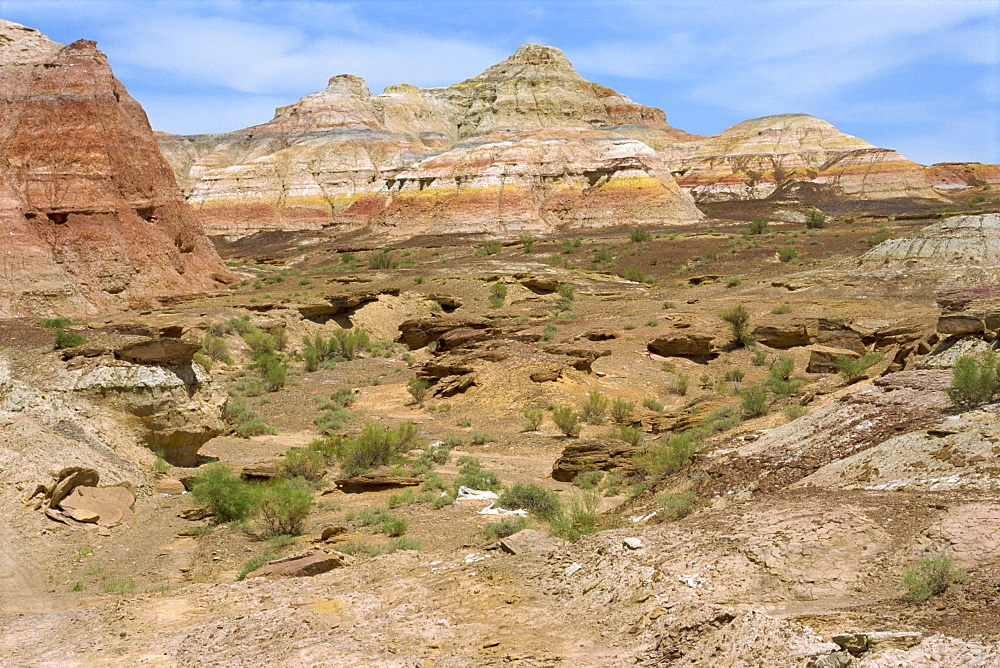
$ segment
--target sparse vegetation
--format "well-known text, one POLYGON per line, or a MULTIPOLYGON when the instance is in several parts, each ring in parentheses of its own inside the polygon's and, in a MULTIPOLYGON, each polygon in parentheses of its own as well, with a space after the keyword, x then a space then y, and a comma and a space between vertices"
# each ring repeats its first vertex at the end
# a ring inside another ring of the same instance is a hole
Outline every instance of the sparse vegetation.
POLYGON ((652 238, 651 232, 643 229, 637 228, 629 232, 629 239, 634 243, 638 243, 650 241, 652 238))
POLYGON ((79 333, 68 331, 63 329, 59 329, 55 332, 54 343, 54 348, 57 350, 83 345, 88 340, 79 333))
POLYGON ((563 406, 555 409, 552 413, 552 418, 557 427, 568 437, 578 437, 581 429, 579 422, 579 414, 574 411, 571 407, 563 406))
POLYGON ((964 571, 957 569, 951 556, 945 552, 932 556, 923 558, 905 569, 899 583, 904 591, 904 599, 914 603, 921 603, 932 597, 945 593, 951 585, 963 580, 965 575, 964 571))
POLYGON ((611 400, 610 412, 611 418, 614 422, 621 425, 630 422, 635 407, 635 403, 616 397, 611 400))
POLYGON ((751 221, 748 226, 748 231, 750 235, 761 235, 770 232, 770 228, 767 220, 762 218, 758 218, 751 221))
POLYGON ((667 493, 661 494, 658 498, 659 503, 658 516, 661 521, 667 522, 679 520, 689 515, 698 509, 704 502, 693 490, 689 490, 678 493, 667 493))
POLYGON ((1000 360, 996 354, 991 351, 980 360, 966 355, 961 356, 957 359, 953 368, 953 376, 950 386, 946 391, 949 397, 958 406, 968 408, 993 402, 1000 391, 1000 376, 998 376, 998 364, 1000 360))
POLYGON ((826 216, 816 209, 810 209, 805 212, 805 224, 807 229, 820 229, 825 228, 827 224, 827 220, 826 216))
POLYGON ((517 483, 503 491, 497 501, 497 506, 510 510, 523 509, 542 520, 550 520, 562 512, 562 507, 556 494, 533 483, 517 483))
POLYGON ((498 491, 502 485, 499 477, 496 473, 482 468, 481 462, 474 457, 464 456, 459 458, 458 463, 460 465, 459 474, 453 481, 453 497, 457 495, 458 488, 462 486, 472 489, 498 491))
POLYGON ((285 479, 277 481, 265 486, 259 497, 259 521, 263 536, 296 535, 301 534, 313 502, 311 493, 299 482, 285 479))
POLYGON ((529 406, 524 406, 522 409, 523 423, 522 421, 523 431, 537 431, 542 423, 544 416, 543 411, 529 406))
POLYGON ((410 379, 407 383, 407 390, 417 404, 422 404, 427 393, 430 383, 424 379, 415 377, 410 379))
POLYGON ((730 325, 733 340, 734 344, 746 346, 753 343, 753 338, 749 331, 750 316, 749 312, 742 303, 739 303, 729 308, 719 312, 718 316, 730 325))
POLYGON ((498 521, 485 524, 482 528, 482 532, 488 541, 497 541, 512 535, 528 527, 529 521, 527 518, 518 516, 503 517, 498 521))
POLYGON ((243 521, 249 519, 256 513, 259 500, 259 491, 255 486, 245 481, 227 466, 219 461, 205 466, 199 473, 190 491, 194 499, 208 508, 219 522, 243 521))
POLYGON ((847 356, 841 356, 836 359, 836 364, 839 374, 849 383, 853 382, 865 376, 868 369, 879 362, 885 357, 881 354, 876 352, 869 352, 856 359, 851 358, 847 356))
POLYGON ((609 399, 597 390, 591 390, 586 401, 582 404, 581 416, 584 421, 593 424, 601 424, 610 404, 609 399))

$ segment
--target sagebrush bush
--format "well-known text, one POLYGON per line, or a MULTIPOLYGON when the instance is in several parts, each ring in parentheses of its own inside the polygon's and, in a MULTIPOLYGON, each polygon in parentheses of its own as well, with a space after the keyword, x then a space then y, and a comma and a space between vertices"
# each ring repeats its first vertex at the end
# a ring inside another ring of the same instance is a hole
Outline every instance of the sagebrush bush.
POLYGON ((487 539, 491 541, 497 541, 512 535, 528 527, 529 521, 527 518, 518 516, 510 516, 502 518, 498 521, 485 524, 482 528, 482 532, 487 539))
POLYGON ((340 462, 342 474, 346 477, 352 477, 389 463, 399 455, 415 447, 419 430, 418 426, 411 422, 406 422, 394 429, 371 423, 365 424, 360 434, 353 438, 333 436, 310 445, 312 449, 329 452, 340 462))
POLYGON ((54 347, 58 350, 83 345, 88 340, 78 333, 60 329, 55 332, 54 341, 54 347))
POLYGON ((533 483, 517 483, 503 491, 497 501, 497 506, 510 510, 522 509, 543 520, 549 520, 558 515, 563 509, 556 493, 545 489, 533 483))
POLYGON ((542 410, 534 408, 530 406, 525 406, 522 408, 523 424, 522 422, 523 431, 537 431, 539 428, 544 417, 544 413, 542 410))
POLYGON ((54 318, 42 320, 42 326, 49 328, 62 328, 71 326, 75 324, 72 319, 64 317, 56 317, 54 318))
POLYGON ((264 488, 259 495, 259 516, 258 520, 263 536, 291 535, 301 535, 313 502, 312 494, 302 485, 293 480, 278 480, 264 488))
POLYGON ((278 467, 284 477, 293 478, 301 478, 314 481, 319 480, 325 475, 324 457, 320 453, 313 450, 301 448, 291 448, 285 452, 283 460, 279 463, 278 467))
POLYGON ((661 494, 658 498, 659 503, 658 514, 659 519, 666 522, 682 519, 696 510, 705 502, 697 497, 697 493, 692 490, 688 490, 677 494, 667 493, 661 494))
POLYGON ((424 378, 410 378, 407 384, 407 390, 417 404, 421 404, 426 396, 430 383, 424 378))
POLYGON ((600 424, 609 406, 610 402, 608 398, 595 389, 589 392, 587 400, 582 404, 581 415, 584 421, 594 424, 600 424))
POLYGON ((651 411, 663 413, 665 407, 664 403, 656 399, 649 397, 643 399, 643 406, 651 411))
POLYGON ((990 352, 980 361, 973 357, 963 355, 957 359, 953 368, 953 377, 950 385, 946 392, 955 404, 962 407, 972 407, 992 402, 1000 392, 1000 374, 998 374, 998 364, 1000 360, 996 354, 990 352))
POLYGON ((499 476, 494 472, 482 468, 481 462, 477 459, 469 456, 463 456, 458 459, 459 468, 459 474, 453 481, 453 496, 457 495, 458 488, 463 486, 471 489, 497 491, 502 487, 499 476))
POLYGON ((749 331, 750 313, 742 303, 739 303, 718 313, 718 316, 730 325, 733 341, 736 345, 750 345, 754 341, 749 331))
POLYGON ((627 442, 636 447, 641 447, 644 441, 644 436, 641 428, 623 424, 619 424, 611 433, 611 437, 627 442))
POLYGON ((827 220, 826 216, 816 209, 810 209, 805 212, 805 224, 807 229, 821 229, 826 227, 827 220))
POLYGON ((383 249, 382 251, 372 254, 368 260, 368 265, 370 269, 377 270, 397 268, 399 263, 395 259, 390 249, 383 249))
POLYGON ((627 423, 631 421, 632 414, 635 408, 635 403, 616 397, 611 400, 610 416, 613 421, 620 425, 627 423))
POLYGON ((242 438, 249 438, 253 436, 264 434, 273 434, 278 433, 258 416, 248 404, 245 396, 237 394, 229 398, 223 408, 223 419, 233 427, 234 434, 242 438))
POLYGON ((757 218, 759 219, 754 219, 749 223, 748 228, 749 234, 754 235, 761 235, 770 231, 769 225, 767 219, 757 218))
POLYGON ((222 362, 226 364, 233 364, 233 359, 229 354, 227 342, 221 337, 216 336, 207 332, 202 341, 202 348, 205 354, 213 360, 222 362))
POLYGON ((835 362, 839 373, 847 382, 852 382, 865 376, 868 369, 882 360, 884 356, 882 354, 874 352, 869 352, 856 359, 845 356, 838 357, 835 362))
POLYGON ((556 425, 566 436, 573 437, 578 437, 581 429, 579 422, 579 416, 571 407, 563 406, 555 409, 552 413, 552 418, 556 425))
POLYGON ((206 466, 198 473, 191 490, 192 497, 210 510, 219 522, 243 521, 249 519, 257 512, 260 494, 257 487, 238 476, 227 466, 219 461, 206 466))
POLYGON ((953 584, 962 580, 965 574, 962 570, 955 568, 952 557, 946 553, 941 553, 934 556, 923 558, 905 569, 900 581, 901 586, 905 591, 904 598, 915 603, 923 602, 932 597, 944 593, 953 584))
POLYGON ((358 523, 362 526, 370 526, 372 530, 378 533, 384 533, 391 537, 396 537, 404 535, 408 528, 408 522, 391 513, 387 509, 378 508, 374 509, 365 509, 359 514, 358 523))
POLYGON ((549 530, 551 534, 569 541, 574 541, 584 535, 596 532, 601 529, 598 509, 601 497, 597 491, 582 491, 570 499, 565 509, 549 521, 549 530))
POLYGON ((762 387, 751 387, 743 393, 743 397, 740 403, 740 410, 744 419, 759 417, 767 414, 768 406, 767 393, 762 387))
POLYGON ((664 441, 650 445, 646 452, 639 455, 635 458, 637 467, 643 473, 656 477, 660 477, 677 472, 687 465, 693 455, 702 449, 703 445, 696 430, 688 430, 680 433, 673 434, 664 441))
POLYGON ((641 228, 637 228, 630 231, 629 236, 630 241, 634 243, 646 242, 651 240, 652 236, 650 232, 641 228))

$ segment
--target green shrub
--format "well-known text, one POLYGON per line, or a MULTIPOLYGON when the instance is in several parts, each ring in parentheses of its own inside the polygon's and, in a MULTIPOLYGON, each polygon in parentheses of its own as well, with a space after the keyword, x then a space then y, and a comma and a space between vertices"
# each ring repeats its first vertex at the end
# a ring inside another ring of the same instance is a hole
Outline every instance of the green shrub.
POLYGON ((838 373, 848 382, 853 382, 865 376, 868 369, 879 362, 885 357, 881 353, 869 352, 856 359, 845 356, 837 357, 836 362, 838 373))
POLYGON ((636 447, 639 447, 643 444, 644 436, 641 428, 623 424, 619 424, 611 433, 611 437, 627 442, 636 447))
POLYGON ((264 354, 257 359, 250 367, 259 373, 266 389, 270 392, 274 392, 279 390, 284 387, 287 381, 288 363, 278 356, 271 354, 264 354))
POLYGON ((41 324, 47 328, 63 328, 75 325, 73 319, 62 317, 57 317, 55 318, 43 320, 41 324))
POLYGON ((457 489, 463 486, 471 489, 497 491, 502 487, 499 476, 495 473, 482 468, 480 461, 474 457, 464 456, 457 460, 460 466, 459 474, 453 481, 453 488, 457 495, 457 489))
POLYGON ((770 231, 769 225, 766 219, 758 218, 751 221, 748 226, 748 232, 752 235, 761 235, 770 231))
POLYGON ((646 453, 636 456, 636 463, 639 470, 649 475, 660 477, 674 473, 682 469, 703 446, 695 430, 689 430, 671 435, 665 442, 651 444, 646 453))
POLYGON ((520 234, 518 237, 518 243, 522 245, 525 253, 531 253, 533 250, 533 246, 535 239, 531 235, 527 234, 520 234))
POLYGON ((407 384, 407 390, 411 395, 416 403, 422 404, 430 384, 427 380, 415 377, 410 379, 407 384))
POLYGON ((780 248, 778 251, 778 255, 779 261, 783 263, 787 263, 797 259, 798 251, 794 248, 789 248, 780 248))
POLYGON ((481 243, 480 246, 482 255, 491 255, 500 253, 502 249, 502 243, 497 240, 489 240, 481 243))
POLYGON ((1000 375, 998 375, 998 364, 1000 360, 995 353, 989 352, 981 361, 969 356, 962 356, 957 359, 953 369, 953 377, 950 385, 946 392, 955 404, 962 407, 973 407, 994 401, 1000 391, 1000 375))
POLYGON ((522 409, 523 422, 522 423, 523 431, 537 431, 539 428, 544 417, 543 411, 529 406, 524 406, 522 409))
POLYGON ((258 489, 237 475, 227 466, 219 461, 206 466, 197 476, 191 490, 192 496, 197 502, 207 506, 219 522, 243 521, 250 518, 257 512, 259 496, 258 489))
POLYGON ((654 282, 655 278, 653 275, 645 273, 644 271, 636 267, 627 267, 623 274, 623 278, 628 281, 650 283, 654 282))
POLYGON ((730 288, 736 287, 742 283, 743 277, 741 276, 729 276, 724 279, 725 287, 730 288))
POLYGON ((366 509, 359 514, 358 522, 360 526, 369 526, 377 533, 384 533, 389 536, 401 536, 405 534, 408 528, 408 523, 404 520, 393 514, 386 509, 380 508, 366 509))
POLYGON ((784 408, 783 414, 788 421, 792 421, 808 414, 808 410, 804 406, 796 405, 791 405, 784 408))
POLYGON ((233 359, 229 354, 227 342, 222 338, 207 332, 202 341, 202 348, 205 354, 213 360, 222 362, 226 364, 233 364, 233 359))
POLYGON ((578 473, 572 482, 576 486, 587 491, 597 489, 604 478, 604 472, 599 470, 592 470, 578 473))
POLYGON ((635 403, 616 397, 611 400, 610 416, 613 421, 620 425, 631 421, 632 414, 635 408, 635 403))
POLYGON ((272 428, 250 408, 245 397, 238 394, 229 398, 223 408, 223 419, 233 427, 234 432, 238 437, 245 438, 263 434, 273 434, 277 432, 272 428))
POLYGON ((268 563, 281 557, 281 553, 273 547, 269 548, 255 555, 244 562, 240 569, 235 581, 241 581, 245 579, 247 575, 268 563))
POLYGON ((767 414, 768 408, 767 393, 762 387, 752 387, 745 392, 740 404, 740 411, 744 419, 748 419, 762 416, 767 414))
POLYGON ((565 510, 549 521, 549 530, 553 535, 573 542, 584 535, 600 531, 599 515, 597 511, 601 496, 595 491, 582 491, 571 499, 565 510))
POLYGON ((251 355, 255 358, 267 355, 271 355, 276 351, 277 347, 275 339, 269 334, 260 330, 256 329, 243 335, 243 339, 247 344, 251 351, 251 355))
POLYGON ((805 224, 807 229, 821 229, 826 227, 827 221, 826 216, 816 209, 810 209, 805 212, 805 224))
POLYGON ((643 406, 648 409, 653 411, 662 413, 665 407, 664 403, 660 401, 653 398, 648 397, 643 399, 643 406))
POLYGON ((551 341, 555 336, 558 330, 557 326, 553 324, 547 324, 543 330, 541 337, 541 341, 551 341))
POLYGON ((771 311, 772 314, 785 314, 791 312, 792 308, 788 302, 784 302, 784 303, 774 307, 771 311))
POLYGON ((579 416, 571 407, 563 406, 555 409, 552 414, 552 418, 558 428, 568 437, 575 437, 579 435, 581 428, 579 422, 579 416))
POLYGON ((488 442, 496 440, 494 436, 488 432, 474 431, 470 435, 470 441, 472 445, 482 445, 488 442))
POLYGON ((630 241, 634 243, 646 242, 652 239, 651 233, 646 230, 637 228, 630 231, 629 236, 630 241))
POLYGON ((313 502, 312 494, 295 480, 278 480, 265 487, 260 495, 259 504, 259 522, 263 536, 296 535, 301 534, 313 502))
POLYGON ((556 493, 545 489, 533 483, 516 483, 504 491, 497 500, 497 506, 511 510, 522 509, 543 520, 551 519, 560 513, 562 508, 556 493))
POLYGON ((292 448, 286 451, 283 459, 278 466, 280 472, 287 478, 301 478, 314 481, 322 478, 325 473, 324 459, 320 452, 304 448, 292 448))
POLYGON ((608 398, 595 389, 590 391, 587 399, 582 406, 581 416, 583 420, 592 424, 600 424, 603 420, 603 416, 607 412, 610 402, 608 398))
POLYGON ((685 396, 689 388, 689 378, 686 374, 678 373, 676 377, 671 384, 669 388, 671 392, 680 396, 685 396))
POLYGON ((371 338, 367 331, 361 328, 354 328, 350 329, 335 330, 331 339, 336 342, 338 354, 348 360, 353 359, 360 352, 367 351, 371 342, 371 338))
POLYGON ((83 345, 87 340, 85 337, 75 332, 71 332, 63 329, 59 329, 55 332, 54 341, 54 348, 57 350, 83 345))
POLYGON ((667 493, 661 494, 658 498, 659 503, 658 516, 662 521, 667 522, 682 519, 698 509, 705 502, 698 498, 697 493, 692 490, 676 493, 677 494, 667 493))
POLYGON ((390 249, 383 249, 382 251, 372 254, 368 260, 368 265, 369 269, 376 270, 393 269, 398 267, 398 263, 395 259, 390 249))
POLYGON ((733 341, 736 345, 749 345, 753 342, 753 338, 749 331, 750 316, 749 312, 741 302, 733 306, 718 313, 719 317, 730 325, 733 341))
POLYGON ((497 541, 512 535, 528 527, 529 522, 527 518, 518 516, 510 516, 502 518, 498 521, 485 524, 482 528, 482 532, 489 541, 497 541))
POLYGON ((352 438, 332 436, 318 443, 315 447, 331 453, 340 463, 343 476, 352 477, 389 463, 402 453, 414 447, 419 427, 411 423, 404 423, 394 429, 371 423, 363 425, 361 434, 352 438))
POLYGON ((732 369, 725 372, 722 380, 733 383, 733 391, 735 392, 739 391, 740 385, 745 377, 745 372, 739 369, 732 369))
POLYGON ((904 599, 916 603, 920 603, 934 596, 942 594, 953 584, 961 581, 965 575, 964 571, 955 568, 952 557, 944 552, 931 557, 925 557, 905 569, 900 581, 901 587, 905 590, 904 599))

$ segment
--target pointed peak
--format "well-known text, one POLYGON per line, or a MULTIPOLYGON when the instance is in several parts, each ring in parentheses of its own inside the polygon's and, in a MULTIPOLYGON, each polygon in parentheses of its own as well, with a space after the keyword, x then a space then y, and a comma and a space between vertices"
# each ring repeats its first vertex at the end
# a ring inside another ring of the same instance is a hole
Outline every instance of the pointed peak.
POLYGON ((541 80, 546 79, 582 79, 563 52, 555 47, 530 43, 522 46, 508 59, 489 68, 476 77, 466 81, 471 82, 521 79, 541 80))
POLYGON ((514 55, 509 58, 506 62, 530 65, 551 64, 564 65, 572 70, 572 66, 562 50, 552 46, 548 46, 532 43, 528 43, 518 48, 514 55))

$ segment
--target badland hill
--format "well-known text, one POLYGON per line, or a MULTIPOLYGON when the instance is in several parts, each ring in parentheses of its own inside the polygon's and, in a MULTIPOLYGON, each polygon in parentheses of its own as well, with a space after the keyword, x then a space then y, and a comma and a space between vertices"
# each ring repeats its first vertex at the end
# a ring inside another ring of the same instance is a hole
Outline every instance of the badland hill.
MULTIPOLYGON (((995 166, 947 164, 924 168, 800 113, 746 121, 713 137, 694 137, 667 125, 664 114, 581 78, 557 49, 530 45, 475 78, 440 90, 398 86, 374 97, 357 77, 341 76, 259 126, 228 134, 159 138, 179 181, 237 282, 214 291, 212 273, 225 271, 186 207, 141 115, 91 43, 58 46, 34 31, 6 23, 0 81, 16 81, 0 122, 47 143, 12 151, 8 218, 47 243, 7 249, 25 281, 35 276, 26 258, 46 248, 81 295, 0 322, 0 660, 5 666, 218 665, 445 667, 486 666, 987 666, 999 662, 1000 394, 994 352, 1000 332, 1000 197, 995 166), (121 267, 152 277, 116 293, 89 279, 114 277, 121 267), (104 256, 142 232, 142 250, 104 256), (92 111, 121 121, 96 134, 92 111)), ((24 306, 22 282, 2 296, 24 306)))

